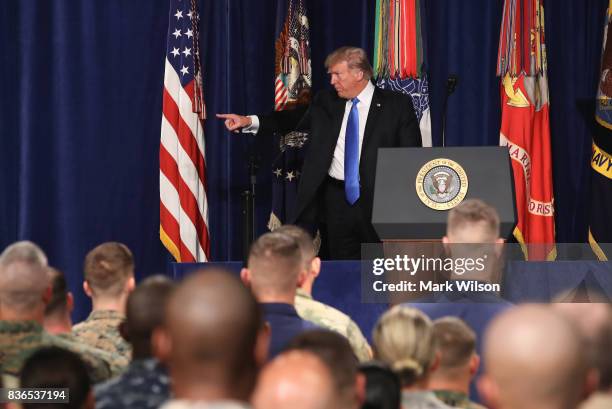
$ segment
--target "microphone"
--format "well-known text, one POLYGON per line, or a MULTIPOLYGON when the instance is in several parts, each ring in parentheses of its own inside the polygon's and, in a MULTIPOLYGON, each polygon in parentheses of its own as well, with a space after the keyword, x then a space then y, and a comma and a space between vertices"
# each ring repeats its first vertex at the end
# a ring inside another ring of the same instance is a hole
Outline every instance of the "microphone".
POLYGON ((450 74, 447 79, 446 84, 446 93, 444 99, 443 111, 442 124, 442 146, 445 147, 445 141, 446 121, 447 107, 448 97, 453 94, 458 84, 459 80, 458 76, 454 74, 450 74))
POLYGON ((454 92, 456 87, 458 83, 458 78, 456 75, 452 74, 448 76, 446 85, 447 95, 449 95, 449 96, 454 92))

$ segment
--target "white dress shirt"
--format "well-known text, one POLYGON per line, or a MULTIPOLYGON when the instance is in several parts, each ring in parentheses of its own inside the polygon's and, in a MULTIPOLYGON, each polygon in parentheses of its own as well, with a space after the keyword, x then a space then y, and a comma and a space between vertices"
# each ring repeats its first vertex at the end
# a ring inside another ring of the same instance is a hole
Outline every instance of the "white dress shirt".
MULTIPOLYGON (((345 138, 346 129, 348 118, 352 105, 352 101, 348 99, 345 105, 345 110, 339 135, 335 149, 331 165, 328 172, 329 176, 335 179, 344 181, 344 160, 345 138)), ((371 81, 368 81, 367 85, 357 97, 359 101, 357 108, 359 119, 359 155, 360 157, 362 147, 366 123, 373 95, 375 88, 371 81)), ((257 133, 259 129, 259 119, 255 114, 248 116, 252 121, 251 125, 242 129, 243 133, 257 133)))
MULTIPOLYGON (((344 163, 345 137, 348 118, 352 105, 351 99, 346 101, 345 110, 339 135, 335 149, 331 165, 328 173, 333 179, 344 180, 344 163)), ((359 101, 357 108, 359 119, 359 157, 361 156, 361 152, 363 141, 365 128, 370 107, 375 87, 369 80, 367 85, 357 97, 359 101)))

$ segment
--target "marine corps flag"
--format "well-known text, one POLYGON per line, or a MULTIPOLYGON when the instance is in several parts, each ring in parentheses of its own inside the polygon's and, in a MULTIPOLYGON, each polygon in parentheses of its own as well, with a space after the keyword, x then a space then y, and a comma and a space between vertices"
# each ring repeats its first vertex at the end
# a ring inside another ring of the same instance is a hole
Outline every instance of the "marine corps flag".
POLYGON ((515 237, 522 246, 526 258, 532 260, 552 259, 556 258, 554 214, 554 204, 549 119, 549 100, 544 33, 544 11, 540 0, 505 0, 498 57, 497 75, 501 77, 501 92, 502 114, 500 134, 500 145, 507 146, 511 157, 514 177, 518 222, 514 232, 515 237), (548 245, 529 248, 528 244, 538 244, 543 243, 548 245))
MULTIPOLYGON (((295 109, 299 106, 306 106, 310 101, 310 91, 312 79, 310 54, 309 31, 309 25, 304 0, 280 0, 277 12, 277 38, 275 44, 275 98, 274 109, 278 111, 290 109, 295 109)), ((308 134, 296 131, 280 136, 279 146, 280 152, 273 164, 272 207, 268 228, 273 231, 287 220, 289 210, 295 208, 295 204, 300 173, 303 161, 303 148, 308 139, 308 134)))
POLYGON ((602 48, 601 75, 598 90, 596 105, 596 120, 601 126, 593 137, 591 165, 592 169, 591 197, 589 229, 589 242, 593 250, 600 260, 608 260, 608 256, 600 244, 605 243, 612 243, 612 211, 610 205, 612 201, 612 99, 612 32, 609 27, 612 20, 612 0, 610 0, 607 15, 602 48))

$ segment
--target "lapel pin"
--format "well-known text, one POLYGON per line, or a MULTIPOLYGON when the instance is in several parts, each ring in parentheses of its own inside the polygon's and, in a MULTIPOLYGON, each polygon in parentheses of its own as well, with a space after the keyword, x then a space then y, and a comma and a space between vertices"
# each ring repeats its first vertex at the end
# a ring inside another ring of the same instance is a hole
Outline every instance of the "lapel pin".
POLYGON ((381 104, 380 103, 376 103, 377 108, 378 107, 381 107, 381 104))

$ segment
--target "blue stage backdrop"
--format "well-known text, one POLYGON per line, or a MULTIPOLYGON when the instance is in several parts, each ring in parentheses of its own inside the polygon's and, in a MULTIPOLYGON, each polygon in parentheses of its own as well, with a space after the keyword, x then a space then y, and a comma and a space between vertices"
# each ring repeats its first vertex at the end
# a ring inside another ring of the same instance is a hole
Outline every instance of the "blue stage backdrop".
MULTIPOLYGON (((0 248, 18 239, 30 239, 42 245, 52 264, 65 271, 80 306, 85 296, 80 289, 83 257, 89 249, 103 241, 116 240, 126 243, 135 253, 138 278, 166 270, 168 257, 158 239, 158 161, 165 41, 168 24, 168 0, 7 0, 0 2, 0 47, 2 81, 0 124, 0 248)), ((206 127, 212 256, 217 262, 242 258, 241 192, 248 188, 247 158, 250 152, 259 159, 257 209, 258 233, 264 232, 270 205, 270 162, 277 142, 267 138, 228 134, 214 117, 217 112, 251 113, 273 109, 274 33, 277 3, 284 0, 200 0, 202 49, 204 56, 205 97, 209 116, 206 127)), ((592 107, 596 89, 606 0, 546 0, 546 40, 549 62, 551 119, 558 242, 581 242, 586 240, 592 107)), ((500 110, 499 82, 495 73, 502 0, 444 0, 427 2, 426 18, 434 143, 441 142, 440 118, 445 82, 449 73, 459 76, 459 86, 448 103, 447 145, 492 145, 498 142, 500 110)), ((341 45, 359 45, 372 52, 374 0, 311 0, 307 2, 310 15, 314 90, 329 86, 323 63, 326 54, 341 45)), ((79 320, 88 312, 82 307, 74 316, 79 320)))

